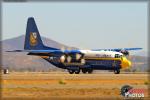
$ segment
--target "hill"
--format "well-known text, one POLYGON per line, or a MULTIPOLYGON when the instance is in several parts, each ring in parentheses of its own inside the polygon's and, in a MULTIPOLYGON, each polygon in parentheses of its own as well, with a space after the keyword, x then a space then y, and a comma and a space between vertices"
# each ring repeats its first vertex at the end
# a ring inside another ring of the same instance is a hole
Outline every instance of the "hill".
MULTIPOLYGON (((26 55, 26 53, 16 53, 6 52, 4 51, 11 50, 23 50, 24 46, 24 40, 25 36, 24 35, 10 39, 4 40, 5 41, 0 41, 0 42, 2 45, 2 64, 1 66, 5 68, 9 68, 10 70, 25 71, 23 70, 34 71, 39 71, 43 70, 41 71, 54 70, 61 70, 56 67, 52 65, 46 61, 39 57, 26 55)), ((67 46, 50 39, 43 37, 42 38, 44 44, 52 47, 58 48, 62 49, 60 48, 69 49, 67 48, 78 49, 76 48, 67 46)))
MULTIPOLYGON (((8 50, 12 50, 19 49, 20 50, 24 48, 24 41, 25 37, 26 36, 22 35, 21 36, 10 39, 4 40, 5 41, 0 41, 2 44, 2 50, 6 50, 4 51, 8 50)), ((51 39, 50 39, 43 37, 42 36, 42 40, 44 44, 49 46, 57 48, 61 48, 68 49, 69 47, 63 44, 57 42, 51 39)))

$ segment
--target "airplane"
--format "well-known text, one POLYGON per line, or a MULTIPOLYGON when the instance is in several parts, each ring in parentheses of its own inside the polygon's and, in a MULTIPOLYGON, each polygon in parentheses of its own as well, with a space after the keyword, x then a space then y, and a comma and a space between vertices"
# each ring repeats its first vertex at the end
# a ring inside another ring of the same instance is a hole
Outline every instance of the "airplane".
POLYGON ((128 60, 126 56, 128 56, 130 50, 140 50, 143 48, 123 48, 109 49, 105 49, 87 50, 78 50, 80 49, 74 50, 62 50, 57 48, 45 46, 42 41, 41 38, 40 34, 36 25, 35 21, 33 17, 29 17, 27 23, 25 39, 24 46, 24 50, 19 50, 7 51, 10 52, 28 52, 28 54, 26 55, 38 56, 44 59, 53 65, 59 68, 66 69, 67 69, 70 74, 74 74, 72 73, 79 74, 81 70, 83 74, 88 73, 90 73, 89 74, 93 72, 93 70, 110 70, 114 71, 115 74, 119 74, 120 73, 120 69, 126 69, 131 67, 131 61, 128 60))

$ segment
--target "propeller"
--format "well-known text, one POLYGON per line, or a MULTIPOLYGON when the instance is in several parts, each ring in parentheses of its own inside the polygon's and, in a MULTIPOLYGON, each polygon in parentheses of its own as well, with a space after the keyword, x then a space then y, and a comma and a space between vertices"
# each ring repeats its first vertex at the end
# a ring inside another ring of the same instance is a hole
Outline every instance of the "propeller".
POLYGON ((76 60, 79 60, 80 59, 82 55, 77 53, 75 56, 76 60))
POLYGON ((63 54, 60 58, 60 62, 64 63, 66 58, 65 54, 64 56, 63 54))
POLYGON ((67 56, 67 62, 70 63, 72 59, 72 57, 71 56, 67 56))

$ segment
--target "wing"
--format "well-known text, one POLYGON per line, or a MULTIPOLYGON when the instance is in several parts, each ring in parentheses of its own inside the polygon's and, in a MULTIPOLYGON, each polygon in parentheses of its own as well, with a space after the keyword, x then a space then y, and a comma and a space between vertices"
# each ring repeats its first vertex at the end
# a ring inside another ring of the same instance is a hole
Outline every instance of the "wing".
POLYGON ((141 50, 143 48, 116 48, 112 49, 96 49, 93 51, 98 51, 102 50, 107 51, 117 51, 115 52, 126 51, 137 50, 141 50))
POLYGON ((66 54, 71 54, 82 53, 78 50, 62 50, 58 49, 60 50, 20 50, 8 51, 5 52, 27 52, 29 56, 30 55, 34 55, 47 56, 55 55, 66 54))
POLYGON ((134 50, 141 50, 143 48, 116 48, 114 49, 97 49, 96 51, 104 50, 105 51, 113 51, 120 52, 126 56, 129 55, 129 51, 134 50))

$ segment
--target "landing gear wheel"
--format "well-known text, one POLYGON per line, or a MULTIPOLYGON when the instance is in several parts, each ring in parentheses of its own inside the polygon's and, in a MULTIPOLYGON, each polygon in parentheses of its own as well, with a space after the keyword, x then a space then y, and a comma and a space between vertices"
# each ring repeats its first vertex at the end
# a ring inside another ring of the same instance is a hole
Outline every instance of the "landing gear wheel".
POLYGON ((114 70, 115 75, 116 74, 119 74, 120 73, 120 69, 118 69, 114 70))
POLYGON ((75 74, 79 74, 80 72, 80 68, 79 70, 75 70, 75 74))
POLYGON ((88 72, 90 75, 93 71, 93 69, 89 69, 88 72))
POLYGON ((82 73, 86 74, 85 73, 88 71, 86 69, 82 69, 82 73))
POLYGON ((68 70, 69 73, 72 74, 76 71, 69 69, 71 70, 68 70))

